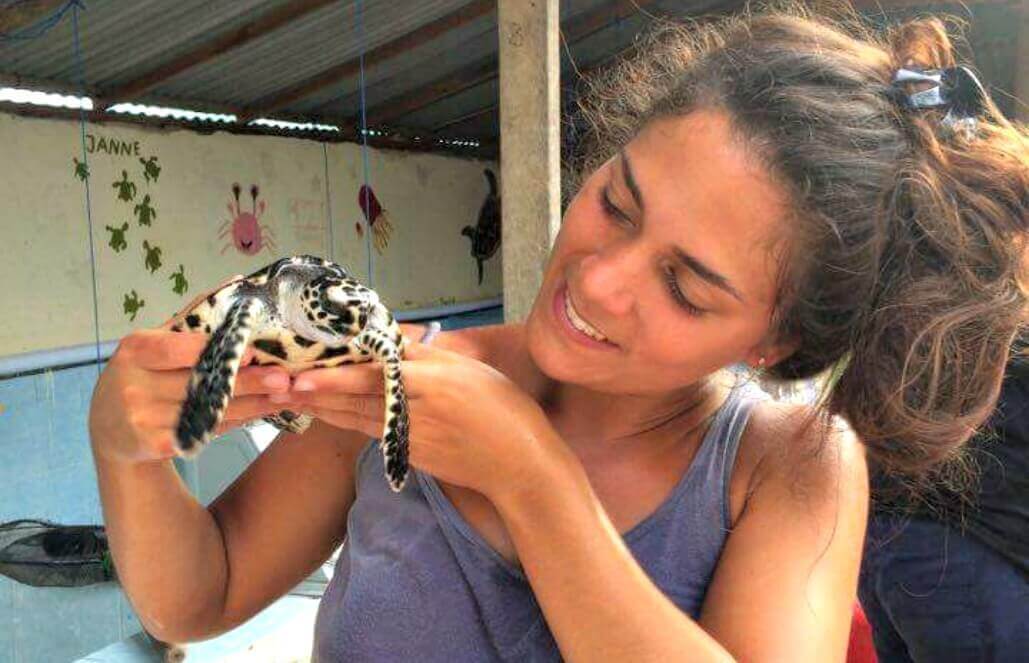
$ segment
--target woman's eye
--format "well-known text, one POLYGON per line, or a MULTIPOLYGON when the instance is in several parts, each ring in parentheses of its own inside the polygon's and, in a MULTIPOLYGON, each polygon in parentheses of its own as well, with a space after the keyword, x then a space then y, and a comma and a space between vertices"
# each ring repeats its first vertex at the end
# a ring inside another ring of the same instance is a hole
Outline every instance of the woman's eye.
POLYGON ((618 222, 624 224, 632 224, 631 220, 628 215, 615 205, 612 201, 609 194, 608 189, 605 187, 601 189, 600 199, 600 203, 605 215, 618 222))
POLYGON ((670 269, 666 269, 664 273, 666 282, 671 295, 678 305, 687 311, 688 314, 696 316, 702 315, 705 311, 691 302, 682 291, 679 285, 674 271, 670 269))

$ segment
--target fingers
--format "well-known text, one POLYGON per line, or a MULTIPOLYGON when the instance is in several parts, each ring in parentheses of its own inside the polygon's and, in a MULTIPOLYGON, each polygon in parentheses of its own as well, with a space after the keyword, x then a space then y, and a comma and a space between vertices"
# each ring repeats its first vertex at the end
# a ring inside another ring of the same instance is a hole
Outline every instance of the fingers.
MULTIPOLYGON (((145 329, 134 332, 121 340, 116 355, 122 360, 127 360, 145 369, 156 371, 193 368, 210 339, 204 334, 196 333, 181 333, 157 329, 145 329)), ((244 353, 241 363, 246 366, 252 359, 254 353, 249 347, 244 353)))
MULTIPOLYGON (((232 392, 233 397, 287 392, 290 385, 289 375, 285 369, 275 366, 243 367, 237 374, 232 392)), ((181 403, 185 398, 187 387, 191 378, 192 371, 188 369, 156 371, 149 375, 147 389, 153 399, 157 401, 181 403)))
POLYGON ((129 361, 147 370, 169 370, 192 367, 197 361, 208 341, 206 335, 190 333, 177 333, 169 331, 148 329, 135 332, 120 341, 115 357, 129 361))
POLYGON ((323 369, 314 369, 302 372, 295 376, 292 388, 293 392, 327 391, 348 394, 360 394, 371 395, 383 393, 383 369, 381 364, 375 363, 361 363, 323 369))
POLYGON ((273 403, 277 403, 285 409, 303 409, 308 407, 334 411, 369 419, 380 423, 384 420, 385 412, 385 402, 382 396, 322 393, 291 392, 286 394, 278 394, 269 396, 269 400, 273 403))
MULTIPOLYGON (((280 412, 284 409, 290 409, 281 403, 273 402, 268 395, 251 395, 231 398, 223 415, 223 421, 244 422, 280 412)), ((139 410, 131 415, 133 425, 140 430, 147 429, 163 429, 174 430, 177 426, 181 411, 181 401, 177 404, 166 404, 139 410)))
POLYGON ((245 396, 250 395, 283 393, 288 391, 290 387, 290 376, 284 368, 276 366, 255 366, 241 369, 238 373, 233 394, 237 396, 245 396))
MULTIPOLYGON (((130 416, 130 425, 140 439, 147 440, 146 445, 159 454, 169 456, 174 454, 172 442, 174 440, 180 414, 180 407, 164 406, 138 410, 130 416)), ((270 401, 268 395, 255 395, 235 398, 231 399, 221 421, 212 432, 212 436, 217 436, 244 424, 270 415, 277 414, 284 409, 283 405, 270 401)))
POLYGON ((430 358, 446 358, 446 353, 438 348, 412 340, 404 349, 403 360, 413 361, 422 360, 430 358))

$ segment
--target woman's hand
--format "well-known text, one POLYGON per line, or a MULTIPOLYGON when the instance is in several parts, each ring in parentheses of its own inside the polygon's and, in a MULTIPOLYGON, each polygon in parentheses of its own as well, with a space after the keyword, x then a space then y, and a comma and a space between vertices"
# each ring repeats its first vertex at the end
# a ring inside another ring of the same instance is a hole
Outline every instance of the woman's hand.
MULTIPOLYGON (((90 408, 89 427, 94 454, 105 459, 134 463, 170 458, 176 455, 173 446, 174 434, 192 369, 209 339, 205 334, 169 331, 177 316, 159 328, 135 331, 123 338, 101 375, 94 390, 90 408)), ((249 350, 244 354, 226 416, 214 432, 220 434, 250 420, 280 411, 282 406, 269 401, 269 394, 284 392, 289 388, 289 374, 280 367, 245 367, 254 356, 249 350)), ((205 296, 206 292, 183 310, 188 311, 205 296)))
MULTIPOLYGON (((407 397, 410 422, 410 464, 450 484, 471 488, 493 499, 530 482, 560 450, 554 448, 548 420, 536 402, 499 371, 486 364, 460 354, 415 342, 406 347, 401 372, 407 397)), ((288 402, 288 408, 310 414, 340 428, 356 430, 375 438, 381 438, 384 418, 383 369, 378 363, 364 363, 304 372, 295 377, 291 393, 274 398, 288 402)))

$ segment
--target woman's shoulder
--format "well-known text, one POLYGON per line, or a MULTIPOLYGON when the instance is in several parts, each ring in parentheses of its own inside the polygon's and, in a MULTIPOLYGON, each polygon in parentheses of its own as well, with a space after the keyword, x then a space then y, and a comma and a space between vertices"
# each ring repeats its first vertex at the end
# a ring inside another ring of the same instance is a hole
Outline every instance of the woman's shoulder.
POLYGON ((841 498, 865 501, 868 495, 868 475, 864 448, 856 434, 842 418, 825 414, 812 405, 787 403, 766 399, 754 405, 740 447, 733 479, 735 491, 741 497, 734 512, 734 521, 744 512, 749 501, 762 495, 774 499, 784 499, 784 505, 801 498, 810 507, 812 501, 826 505, 837 504, 841 498))

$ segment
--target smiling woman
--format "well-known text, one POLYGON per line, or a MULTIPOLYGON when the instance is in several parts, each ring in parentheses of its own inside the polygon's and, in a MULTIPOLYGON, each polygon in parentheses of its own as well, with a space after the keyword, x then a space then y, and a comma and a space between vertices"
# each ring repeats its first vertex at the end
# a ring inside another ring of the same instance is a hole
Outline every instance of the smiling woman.
MULTIPOLYGON (((601 207, 621 222, 642 226, 652 215, 639 204, 648 184, 632 156, 632 144, 643 145, 659 124, 675 121, 697 133, 711 130, 693 117, 718 108, 729 120, 721 138, 704 150, 693 149, 704 136, 686 136, 652 174, 654 193, 678 206, 658 219, 676 218, 692 243, 686 271, 696 287, 708 290, 732 270, 754 270, 755 262, 772 260, 771 333, 790 350, 778 360, 765 356, 770 378, 806 379, 833 367, 836 379, 828 410, 845 416, 885 467, 915 477, 953 455, 995 401, 1010 338, 1024 317, 1024 216, 1027 152, 1024 128, 1012 126, 987 97, 960 91, 977 101, 973 135, 956 130, 950 106, 918 108, 905 95, 926 89, 894 81, 901 66, 930 73, 955 64, 943 24, 935 19, 911 22, 880 38, 847 23, 852 37, 793 8, 783 20, 737 19, 733 30, 665 28, 639 49, 646 54, 609 71, 582 103, 588 132, 579 155, 582 196, 608 168, 616 171, 602 187, 601 207), (723 174, 717 144, 745 152, 752 177, 723 174), (749 237, 733 218, 764 217, 766 237, 749 237), (765 242, 763 255, 740 254, 741 244, 765 242), (724 252, 708 263, 700 252, 717 252, 724 252)), ((666 130, 651 146, 674 137, 666 130)))
POLYGON ((529 318, 524 323, 442 333, 432 345, 413 327, 402 367, 409 402, 411 481, 396 495, 381 482, 381 459, 368 440, 383 429, 382 370, 368 365, 307 371, 290 383, 281 375, 248 374, 236 413, 275 405, 318 418, 309 431, 277 440, 208 510, 200 509, 177 485, 165 453, 139 432, 140 422, 162 410, 139 384, 164 385, 164 410, 179 403, 169 395, 197 350, 157 332, 134 337, 111 361, 94 398, 92 430, 112 546, 142 619, 154 634, 179 642, 224 630, 257 612, 319 565, 344 535, 348 540, 319 613, 314 642, 318 660, 522 661, 843 660, 848 640, 868 504, 865 450, 886 466, 916 475, 955 454, 994 403, 1010 340, 1022 324, 1026 306, 1024 202, 1029 198, 1026 134, 1003 119, 987 98, 960 117, 960 133, 945 121, 952 109, 916 110, 895 75, 902 66, 931 70, 945 62, 908 60, 911 43, 889 43, 792 9, 732 18, 715 25, 661 32, 594 89, 583 179, 568 207, 529 318), (781 378, 803 378, 835 370, 824 409, 777 404, 727 369, 743 364, 781 378))
POLYGON ((790 350, 788 343, 778 347, 763 343, 776 301, 775 288, 779 253, 771 249, 784 234, 785 195, 734 134, 730 116, 714 110, 703 110, 678 119, 659 119, 647 125, 628 145, 591 175, 570 203, 541 288, 540 299, 555 302, 553 321, 566 331, 568 342, 601 340, 610 353, 605 367, 600 358, 588 362, 566 343, 554 343, 538 306, 527 323, 528 344, 533 356, 548 375, 571 380, 605 393, 667 392, 691 383, 739 359, 758 365, 762 356, 769 366, 790 350), (584 382, 583 366, 595 374, 584 382), (689 343, 669 343, 674 338, 689 339, 689 343))

